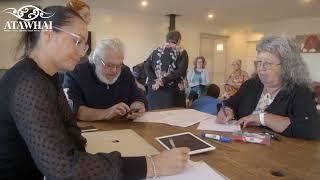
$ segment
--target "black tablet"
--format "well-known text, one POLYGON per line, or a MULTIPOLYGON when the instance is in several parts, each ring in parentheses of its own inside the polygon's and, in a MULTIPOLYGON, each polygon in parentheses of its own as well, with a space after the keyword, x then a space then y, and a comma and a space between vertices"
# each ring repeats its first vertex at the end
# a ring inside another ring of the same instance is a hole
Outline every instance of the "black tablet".
POLYGON ((156 137, 156 140, 163 146, 168 150, 169 150, 175 147, 177 148, 182 147, 187 147, 191 150, 189 154, 191 155, 214 150, 216 149, 215 147, 196 136, 189 132, 185 132, 183 133, 175 134, 166 136, 158 137, 156 137))

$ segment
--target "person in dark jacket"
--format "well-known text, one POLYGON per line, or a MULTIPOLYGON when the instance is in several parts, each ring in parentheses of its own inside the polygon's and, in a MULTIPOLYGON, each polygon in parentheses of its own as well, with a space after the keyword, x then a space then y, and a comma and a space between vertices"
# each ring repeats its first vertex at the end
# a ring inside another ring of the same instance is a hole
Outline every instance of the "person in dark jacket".
POLYGON ((73 70, 75 66, 85 54, 87 49, 86 41, 87 37, 87 27, 82 18, 74 11, 63 6, 51 6, 42 10, 50 15, 55 14, 47 18, 37 17, 36 21, 42 23, 52 23, 52 28, 33 32, 31 28, 23 32, 20 49, 24 49, 24 54, 21 60, 8 70, 0 80, 0 179, 18 179, 43 180, 44 176, 48 179, 60 180, 65 179, 93 179, 97 180, 106 179, 114 180, 127 179, 140 179, 149 178, 154 176, 171 175, 181 172, 186 165, 189 157, 189 148, 178 148, 168 151, 164 151, 157 155, 150 157, 122 157, 119 152, 101 153, 92 154, 85 152, 85 146, 86 140, 81 136, 81 132, 76 122, 76 118, 70 108, 58 79, 58 70, 73 70))
POLYGON ((79 120, 102 120, 116 118, 124 115, 132 109, 136 109, 137 111, 127 115, 127 118, 134 119, 142 116, 145 111, 146 103, 145 95, 137 86, 134 78, 129 68, 123 64, 124 54, 124 48, 123 44, 120 40, 115 38, 116 39, 105 39, 100 41, 91 55, 88 60, 78 64, 72 72, 66 72, 63 85, 72 109, 78 116, 79 120))
POLYGON ((257 76, 249 80, 242 85, 237 93, 225 101, 227 108, 219 110, 218 117, 218 121, 223 122, 236 118, 244 127, 249 126, 264 126, 285 136, 306 139, 318 139, 320 130, 319 122, 319 118, 316 111, 316 105, 312 91, 308 71, 305 64, 302 60, 298 47, 294 40, 284 37, 266 37, 257 44, 257 57, 255 64, 257 71, 257 76))
POLYGON ((186 51, 179 46, 181 39, 181 35, 179 31, 170 31, 167 35, 167 42, 153 51, 146 61, 145 66, 145 70, 147 74, 148 80, 148 88, 147 97, 149 108, 150 110, 167 108, 178 107, 185 107, 186 97, 185 91, 186 85, 186 77, 188 65, 188 55, 186 51))
POLYGON ((144 66, 145 60, 144 62, 140 63, 133 67, 133 69, 132 73, 135 79, 136 83, 139 89, 140 88, 145 93, 147 92, 147 88, 146 84, 147 80, 147 75, 145 71, 144 66))

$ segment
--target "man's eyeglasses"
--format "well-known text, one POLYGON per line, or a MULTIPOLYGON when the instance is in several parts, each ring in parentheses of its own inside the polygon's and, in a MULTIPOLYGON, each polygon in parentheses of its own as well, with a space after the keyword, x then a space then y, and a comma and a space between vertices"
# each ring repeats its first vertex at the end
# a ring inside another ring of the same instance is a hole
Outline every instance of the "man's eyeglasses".
POLYGON ((281 65, 281 63, 276 64, 268 62, 256 61, 254 63, 256 68, 257 68, 272 69, 270 68, 274 65, 281 65))
POLYGON ((80 37, 82 36, 77 35, 77 34, 66 31, 60 28, 56 27, 53 26, 54 29, 58 30, 67 34, 68 34, 73 37, 73 39, 75 42, 76 47, 80 48, 82 51, 87 52, 87 51, 89 48, 88 44, 87 44, 83 38, 80 37))
POLYGON ((117 70, 121 70, 124 65, 125 64, 116 65, 108 63, 105 63, 103 59, 100 57, 99 56, 100 61, 106 69, 111 70, 115 68, 117 70))

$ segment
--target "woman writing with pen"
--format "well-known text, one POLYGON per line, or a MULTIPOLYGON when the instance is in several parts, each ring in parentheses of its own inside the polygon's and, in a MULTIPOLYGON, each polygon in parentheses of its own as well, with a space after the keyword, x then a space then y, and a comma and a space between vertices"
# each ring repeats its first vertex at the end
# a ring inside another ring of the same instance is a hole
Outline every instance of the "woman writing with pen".
POLYGON ((319 118, 316 112, 316 106, 311 89, 308 71, 300 55, 299 49, 296 43, 291 39, 284 37, 268 37, 261 40, 257 46, 257 57, 255 64, 257 71, 257 76, 247 81, 242 85, 237 93, 224 101, 225 105, 219 110, 217 119, 220 123, 224 123, 232 119, 239 119, 238 123, 243 125, 243 127, 250 126, 264 126, 272 130, 285 136, 306 139, 317 139, 320 137, 319 132, 320 127, 319 118))
POLYGON ((87 25, 79 14, 71 9, 61 6, 49 6, 42 11, 55 15, 45 19, 39 17, 35 20, 42 23, 52 21, 52 29, 40 31, 24 31, 20 43, 24 53, 20 61, 7 71, 0 81, 0 173, 0 179, 22 179, 43 180, 44 176, 48 179, 108 179, 112 180, 125 179, 138 179, 176 174, 182 171, 186 165, 189 158, 189 148, 178 148, 168 151, 164 151, 157 155, 144 157, 122 157, 119 152, 90 154, 85 151, 86 140, 81 136, 81 132, 76 123, 76 118, 70 108, 58 79, 58 70, 72 70, 86 52, 87 25))

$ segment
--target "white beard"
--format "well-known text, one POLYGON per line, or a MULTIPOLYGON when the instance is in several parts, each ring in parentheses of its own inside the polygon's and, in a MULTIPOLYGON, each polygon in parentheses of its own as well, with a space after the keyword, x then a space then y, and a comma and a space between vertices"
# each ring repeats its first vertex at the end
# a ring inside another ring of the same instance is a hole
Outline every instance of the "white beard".
POLYGON ((104 74, 98 71, 96 67, 96 71, 95 71, 97 76, 100 81, 108 85, 111 85, 115 83, 119 77, 121 73, 120 73, 114 78, 110 80, 105 77, 104 74))

